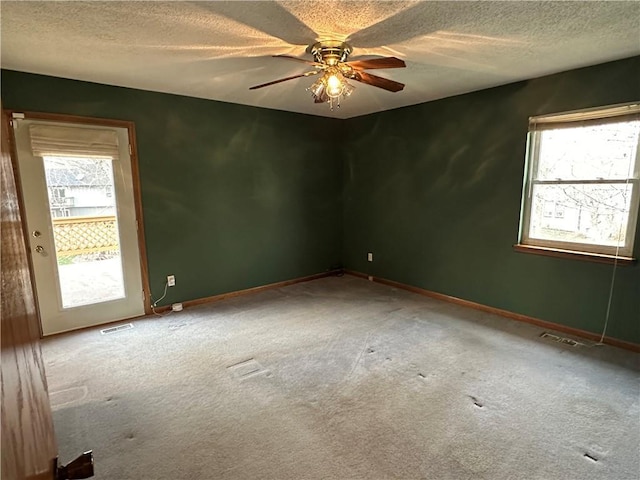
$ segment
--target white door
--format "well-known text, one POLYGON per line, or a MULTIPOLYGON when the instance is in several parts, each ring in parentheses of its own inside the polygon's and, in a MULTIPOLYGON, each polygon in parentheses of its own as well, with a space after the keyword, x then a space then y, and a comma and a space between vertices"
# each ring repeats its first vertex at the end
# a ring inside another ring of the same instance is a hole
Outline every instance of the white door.
POLYGON ((109 127, 28 119, 13 119, 20 178, 24 200, 26 223, 43 335, 57 333, 144 315, 144 301, 128 133, 127 128, 109 127))

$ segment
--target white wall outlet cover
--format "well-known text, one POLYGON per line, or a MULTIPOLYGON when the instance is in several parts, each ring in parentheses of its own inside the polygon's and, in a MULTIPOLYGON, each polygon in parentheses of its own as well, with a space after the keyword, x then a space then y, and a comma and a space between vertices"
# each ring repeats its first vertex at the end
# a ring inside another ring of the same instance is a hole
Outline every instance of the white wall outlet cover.
POLYGON ((370 262, 374 261, 373 260, 373 253, 369 252, 367 255, 367 260, 370 262))

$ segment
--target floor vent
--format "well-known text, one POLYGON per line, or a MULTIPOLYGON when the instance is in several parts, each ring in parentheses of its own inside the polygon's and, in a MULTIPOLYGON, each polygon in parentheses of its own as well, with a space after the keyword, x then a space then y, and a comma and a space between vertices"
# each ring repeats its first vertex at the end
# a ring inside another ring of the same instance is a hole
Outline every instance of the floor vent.
POLYGON ((545 332, 540 335, 541 338, 545 338, 553 341, 559 343, 570 346, 576 347, 585 345, 572 339, 555 335, 548 332, 545 332))
POLYGON ((114 333, 125 330, 131 329, 134 327, 133 326, 130 322, 129 324, 125 324, 112 327, 101 330, 101 334, 105 335, 114 333))

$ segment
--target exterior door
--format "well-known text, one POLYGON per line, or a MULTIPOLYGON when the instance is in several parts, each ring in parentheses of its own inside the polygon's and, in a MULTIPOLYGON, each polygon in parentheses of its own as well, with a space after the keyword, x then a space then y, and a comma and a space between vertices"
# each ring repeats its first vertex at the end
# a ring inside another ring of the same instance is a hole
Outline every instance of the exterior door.
POLYGON ((17 118, 13 119, 13 128, 23 196, 28 237, 43 336, 138 316, 145 314, 143 288, 128 128, 17 118))

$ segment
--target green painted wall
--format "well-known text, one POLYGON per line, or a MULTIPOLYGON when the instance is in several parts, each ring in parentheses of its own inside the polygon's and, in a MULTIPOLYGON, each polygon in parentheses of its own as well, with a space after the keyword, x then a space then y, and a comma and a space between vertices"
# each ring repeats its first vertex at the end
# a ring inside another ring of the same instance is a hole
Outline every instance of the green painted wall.
MULTIPOLYGON (((517 240, 528 116, 640 100, 640 57, 623 60, 400 109, 348 120, 345 128, 349 136, 344 152, 344 265, 348 268, 488 305, 585 330, 600 333, 604 324, 613 270, 612 266, 573 260, 552 258, 514 252, 512 246, 517 240), (365 258, 368 251, 374 252, 374 263, 368 263, 365 258)), ((640 265, 618 267, 607 335, 640 344, 640 265)), ((635 257, 640 256, 640 237, 636 235, 635 257)))
MULTIPOLYGON (((343 121, 8 71, 2 71, 2 99, 5 108, 123 119, 136 122, 149 266, 153 292, 158 297, 167 274, 176 274, 177 286, 171 290, 166 303, 198 298, 321 272, 336 265, 550 321, 599 333, 603 327, 613 270, 610 265, 516 253, 511 249, 517 238, 528 116, 640 100, 640 57, 628 59, 364 117, 343 121), (324 138, 338 138, 346 132, 345 143, 325 144, 324 138), (368 251, 374 252, 374 263, 365 261, 368 251)), ((608 335, 640 344, 640 266, 617 268, 608 335)), ((636 256, 640 256, 640 237, 636 242, 636 256)))
POLYGON ((144 221, 151 286, 155 299, 161 295, 166 275, 175 274, 177 283, 162 304, 199 298, 323 272, 341 263, 342 219, 341 191, 342 163, 324 139, 331 138, 338 125, 329 119, 191 98, 2 70, 2 100, 3 108, 128 120, 136 123, 144 221))

